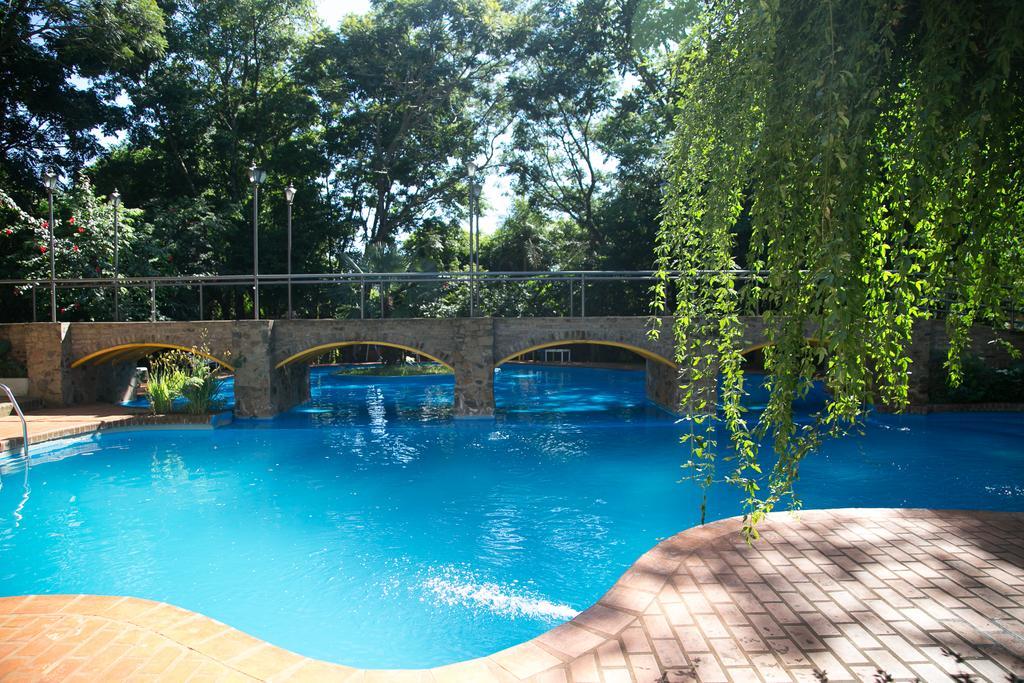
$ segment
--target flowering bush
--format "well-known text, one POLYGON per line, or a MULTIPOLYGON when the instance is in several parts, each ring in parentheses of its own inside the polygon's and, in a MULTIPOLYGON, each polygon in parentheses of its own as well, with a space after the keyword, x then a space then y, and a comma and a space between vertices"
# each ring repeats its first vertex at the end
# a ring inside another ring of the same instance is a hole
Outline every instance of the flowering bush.
MULTIPOLYGON (((53 253, 56 278, 111 279, 114 273, 114 209, 107 198, 96 194, 88 176, 82 172, 68 191, 54 194, 53 253)), ((13 278, 39 280, 44 286, 50 275, 50 225, 47 219, 35 217, 23 209, 8 195, 0 189, 0 267, 13 278)), ((152 264, 161 258, 160 250, 143 238, 151 234, 151 227, 140 223, 141 210, 122 207, 119 211, 119 258, 121 274, 137 276, 153 273, 152 264)), ((68 319, 110 318, 112 310, 112 288, 58 289, 58 312, 68 319)), ((134 297, 122 288, 122 308, 126 318, 135 307, 142 316, 147 308, 144 292, 134 297)), ((47 314, 46 297, 38 297, 37 311, 42 318, 47 314)), ((45 198, 34 208, 37 215, 49 215, 45 198)), ((14 289, 14 295, 25 296, 32 288, 27 286, 14 289)))

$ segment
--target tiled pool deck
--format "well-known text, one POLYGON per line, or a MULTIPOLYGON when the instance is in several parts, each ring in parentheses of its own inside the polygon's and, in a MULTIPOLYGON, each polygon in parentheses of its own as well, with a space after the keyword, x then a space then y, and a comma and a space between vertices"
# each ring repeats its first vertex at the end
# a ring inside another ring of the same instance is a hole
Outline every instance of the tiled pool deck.
MULTIPOLYGON (((169 425, 179 426, 190 425, 209 425, 211 417, 206 415, 196 416, 185 414, 153 415, 139 409, 107 404, 96 404, 63 408, 36 409, 25 416, 30 445, 52 440, 91 433, 108 429, 142 426, 169 425)), ((23 439, 22 423, 16 414, 0 418, 0 455, 21 448, 23 439)))
POLYGON ((572 621, 526 643, 482 659, 424 671, 362 671, 312 660, 272 646, 205 617, 167 605, 134 599, 90 596, 33 596, 0 599, 0 678, 4 680, 140 680, 195 681, 232 680, 447 681, 638 682, 816 681, 824 671, 828 681, 1017 681, 1024 673, 1024 514, 861 508, 773 515, 762 527, 762 539, 750 548, 739 538, 737 518, 686 531, 656 546, 636 563, 597 604, 572 621), (875 678, 881 668, 892 678, 875 678))

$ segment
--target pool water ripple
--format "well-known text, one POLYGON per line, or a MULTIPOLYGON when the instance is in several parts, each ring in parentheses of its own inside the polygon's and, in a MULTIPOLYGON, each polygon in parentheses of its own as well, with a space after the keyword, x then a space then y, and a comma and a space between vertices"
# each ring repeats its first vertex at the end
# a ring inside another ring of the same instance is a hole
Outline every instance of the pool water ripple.
MULTIPOLYGON (((311 402, 273 420, 240 421, 218 430, 139 430, 98 434, 36 449, 25 506, 20 471, 6 469, 0 497, 0 595, 79 592, 135 596, 166 601, 204 614, 303 655, 364 667, 426 667, 488 654, 540 634, 594 603, 630 564, 659 540, 698 523, 701 491, 681 476, 680 424, 645 400, 642 372, 503 366, 494 379, 499 412, 495 420, 457 421, 451 415, 452 379, 444 376, 405 378, 339 377, 332 368, 315 371, 311 402)), ((1024 415, 975 413, 922 416, 874 415, 868 421, 864 435, 830 443, 804 464, 799 486, 807 508, 863 505, 1024 510, 1024 415)), ((722 487, 709 496, 709 519, 740 513, 737 492, 722 487)), ((751 406, 763 399, 753 387, 751 406)))

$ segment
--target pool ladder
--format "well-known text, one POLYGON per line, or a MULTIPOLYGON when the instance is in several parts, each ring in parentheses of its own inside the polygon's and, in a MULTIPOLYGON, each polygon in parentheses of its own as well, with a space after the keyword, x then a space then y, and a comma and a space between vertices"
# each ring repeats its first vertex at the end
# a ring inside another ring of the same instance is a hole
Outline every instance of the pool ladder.
MULTIPOLYGON (((0 387, 7 396, 22 423, 23 436, 22 449, 24 459, 25 477, 25 487, 26 493, 15 514, 18 523, 22 520, 20 513, 28 497, 29 441, 28 437, 27 422, 23 412, 12 390, 7 385, 0 383, 0 387)), ((2 490, 2 477, 0 477, 0 490, 2 490)))

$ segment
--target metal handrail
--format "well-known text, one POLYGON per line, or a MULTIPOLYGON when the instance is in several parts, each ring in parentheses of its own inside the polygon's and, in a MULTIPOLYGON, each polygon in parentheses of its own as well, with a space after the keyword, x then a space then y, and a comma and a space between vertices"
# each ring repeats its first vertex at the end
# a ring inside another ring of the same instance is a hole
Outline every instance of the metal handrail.
POLYGON ((29 445, 27 425, 27 421, 21 408, 11 388, 5 384, 0 383, 0 388, 4 391, 21 421, 23 430, 23 441, 22 446, 23 454, 26 460, 26 467, 29 456, 29 445))
MULTIPOLYGON (((663 273, 653 270, 551 270, 547 271, 424 271, 402 272, 355 272, 271 274, 203 274, 103 277, 60 278, 53 281, 56 289, 96 289, 145 288, 149 293, 151 321, 157 319, 157 288, 198 287, 200 312, 202 319, 204 287, 249 287, 299 285, 325 285, 359 287, 360 317, 366 317, 366 292, 385 285, 407 285, 422 284, 475 286, 502 283, 559 282, 569 284, 569 308, 571 316, 577 294, 579 298, 579 315, 585 318, 587 307, 587 286, 599 283, 655 282, 664 275, 675 278, 679 273, 663 273)), ((24 287, 31 290, 33 318, 36 310, 36 288, 50 288, 49 278, 17 279, 0 279, 0 286, 24 287)), ((729 275, 740 281, 751 281, 769 274, 764 271, 733 269, 720 271, 704 270, 695 272, 697 276, 729 275)), ((1015 330, 1021 315, 1021 306, 1011 302, 1006 308, 1006 316, 1015 330)))

